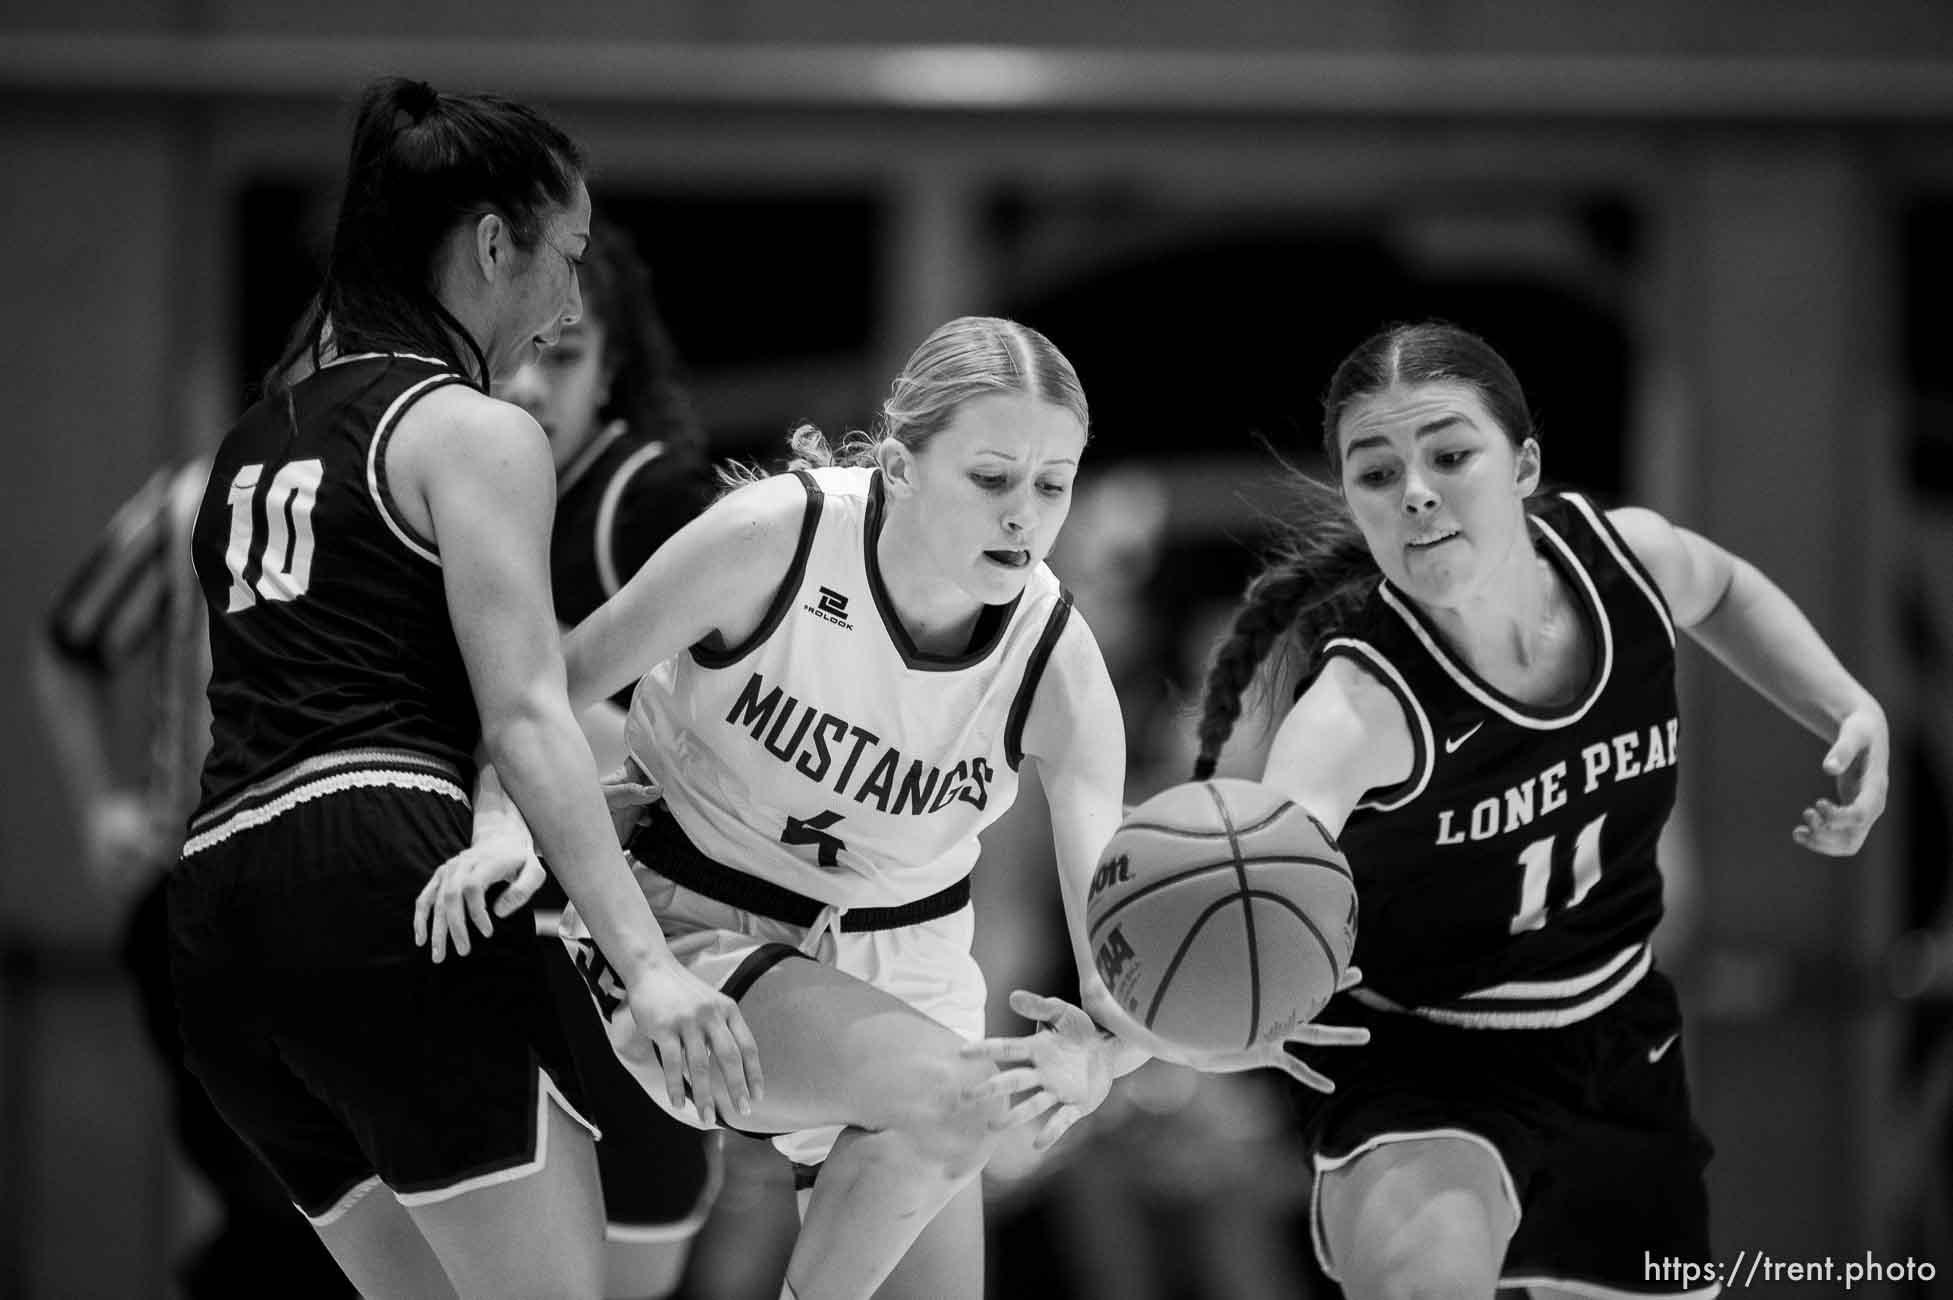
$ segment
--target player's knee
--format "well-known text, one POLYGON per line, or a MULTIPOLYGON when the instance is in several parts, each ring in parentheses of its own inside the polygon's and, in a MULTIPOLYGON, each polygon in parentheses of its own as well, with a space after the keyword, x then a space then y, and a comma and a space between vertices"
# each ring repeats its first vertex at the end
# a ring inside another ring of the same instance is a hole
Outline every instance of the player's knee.
POLYGON ((1504 1250, 1502 1236, 1476 1196, 1444 1195, 1431 1200, 1410 1220, 1375 1238, 1370 1248, 1343 1266, 1345 1289, 1353 1300, 1490 1300, 1495 1291, 1504 1250))
POLYGON ((990 1063, 950 1058, 922 1063, 909 1104, 905 1109, 899 1125, 910 1138, 919 1157, 938 1168, 948 1177, 959 1179, 974 1175, 989 1160, 999 1138, 995 1128, 1008 1106, 1007 1098, 970 1096, 971 1089, 996 1073, 990 1063))

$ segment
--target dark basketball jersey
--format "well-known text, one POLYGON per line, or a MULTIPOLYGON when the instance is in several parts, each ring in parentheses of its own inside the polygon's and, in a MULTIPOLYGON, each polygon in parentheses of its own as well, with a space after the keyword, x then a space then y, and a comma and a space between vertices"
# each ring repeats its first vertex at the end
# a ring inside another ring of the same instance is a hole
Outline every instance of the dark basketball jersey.
POLYGON ((552 587, 558 621, 573 627, 618 590, 662 543, 710 503, 713 493, 710 473, 701 458, 667 443, 636 436, 620 421, 603 430, 560 474, 551 553, 552 587))
POLYGON ((201 809, 208 809, 239 788, 322 753, 351 750, 413 750, 470 771, 480 724, 449 616, 439 556, 433 544, 399 514, 386 487, 385 450, 399 419, 421 396, 461 379, 438 361, 403 355, 373 355, 338 362, 245 413, 218 452, 192 537, 192 556, 210 618, 212 743, 203 776, 201 809))
POLYGON ((1413 736, 1416 763, 1409 779, 1395 788, 1370 792, 1347 822, 1340 840, 1358 882, 1361 911, 1355 961, 1365 974, 1359 997, 1452 1025, 1501 1028, 1545 1027, 1581 1020, 1619 999, 1650 966, 1648 940, 1662 912, 1656 841, 1675 801, 1678 734, 1673 621, 1653 581, 1602 513, 1586 499, 1569 493, 1547 501, 1532 521, 1538 549, 1558 571, 1588 626, 1592 675, 1569 703, 1547 708, 1514 701, 1479 679, 1409 599, 1385 581, 1350 627, 1323 648, 1363 665, 1400 698, 1413 736))

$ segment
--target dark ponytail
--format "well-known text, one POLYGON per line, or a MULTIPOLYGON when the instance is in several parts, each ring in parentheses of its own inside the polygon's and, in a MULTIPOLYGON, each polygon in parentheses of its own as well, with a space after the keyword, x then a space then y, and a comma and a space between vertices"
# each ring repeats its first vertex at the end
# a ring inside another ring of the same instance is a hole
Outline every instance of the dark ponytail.
POLYGON ((572 202, 582 175, 582 152, 562 131, 528 107, 491 95, 442 95, 423 82, 393 76, 368 84, 357 106, 345 184, 323 283, 264 382, 267 393, 278 394, 332 353, 409 352, 436 358, 486 388, 490 369, 479 344, 440 301, 436 291, 437 258, 444 240, 459 223, 492 211, 504 218, 515 246, 526 251, 538 244, 549 211, 572 202))

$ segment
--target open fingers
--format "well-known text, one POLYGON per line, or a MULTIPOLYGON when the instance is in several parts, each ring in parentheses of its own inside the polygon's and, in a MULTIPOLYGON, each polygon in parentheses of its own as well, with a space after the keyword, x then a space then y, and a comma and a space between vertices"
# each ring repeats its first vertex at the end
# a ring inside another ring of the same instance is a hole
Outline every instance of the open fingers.
POLYGON ((1832 856, 1847 856, 1856 852, 1863 842, 1876 815, 1873 811, 1862 809, 1857 804, 1841 807, 1826 800, 1818 800, 1815 804, 1803 810, 1799 824, 1793 831, 1793 839, 1801 846, 1811 851, 1832 856))
POLYGON ((1008 1003, 1013 1011, 1026 1019, 1040 1022, 1053 1021, 1072 1008, 1069 1004, 1060 999, 1037 994, 1026 990, 1016 990, 1009 996, 1008 1003))
POLYGON ((1312 1089, 1329 1094, 1335 1090, 1335 1085, 1331 1080, 1307 1065, 1290 1053, 1282 1052, 1278 1060, 1271 1062, 1302 1084, 1312 1089))
POLYGON ((547 878, 539 858, 532 856, 527 859, 515 878, 495 903, 493 910, 496 916, 506 918, 528 903, 547 878))
POLYGON ((463 887, 462 894, 466 912, 484 937, 493 934, 493 922, 489 912, 486 896, 486 889, 480 881, 471 879, 463 887))
POLYGON ((739 1067, 743 1070, 747 1098, 754 1103, 764 1097, 764 1081, 759 1048, 737 1004, 728 999, 731 1004, 725 1020, 727 1030, 739 1054, 739 1067))
POLYGON ((444 960, 449 946, 451 929, 446 908, 446 898, 443 888, 445 881, 438 877, 429 883, 433 890, 428 899, 428 925, 430 933, 430 951, 432 959, 437 965, 444 960))
POLYGON ((665 1078, 668 1100, 674 1110, 682 1109, 686 1101, 682 1043, 674 1033, 662 1033, 652 1040, 660 1067, 665 1078))
POLYGON ((702 1122, 708 1126, 716 1125, 719 1105, 724 1089, 723 1083, 714 1079, 713 1055, 708 1050, 704 1031, 696 1022, 685 1026, 679 1034, 684 1055, 683 1072, 690 1089, 690 1094, 702 1122))
POLYGON ((417 947, 426 946, 430 938, 429 929, 436 888, 436 877, 431 876, 418 894, 414 902, 413 927, 414 942, 417 947))
POLYGON ((966 1086, 962 1093, 966 1099, 974 1100, 1012 1096, 1020 1092, 1041 1086, 1041 1072, 1035 1068, 1027 1066, 1015 1069, 996 1072, 981 1081, 966 1086))
POLYGON ((1001 1064, 1032 1061, 1034 1037, 999 1037, 979 1040, 963 1044, 959 1049, 959 1055, 966 1059, 982 1059, 1001 1064))
POLYGON ((1046 1150, 1052 1146, 1082 1118, 1080 1107, 1068 1104, 1057 1108, 1046 1121, 1033 1144, 1035 1150, 1046 1150))
POLYGON ((1002 1115, 991 1121, 989 1127, 994 1131, 1003 1131, 1034 1120, 1061 1104, 1058 1096, 1040 1087, 1028 1097, 1010 1108, 1002 1115))
POLYGON ((706 1034, 715 1071, 720 1081, 724 1109, 733 1114, 748 1115, 751 1109, 751 1092, 743 1054, 726 1020, 715 1019, 707 1024, 706 1034))
POLYGON ((1370 1030, 1362 1027, 1313 1024, 1298 1025, 1287 1037, 1287 1041, 1300 1046, 1312 1047, 1325 1046, 1362 1046, 1370 1041, 1370 1030))
POLYGON ((454 952, 459 956, 467 956, 470 951, 469 927, 465 901, 462 890, 451 879, 442 885, 440 909, 449 932, 448 938, 454 952))

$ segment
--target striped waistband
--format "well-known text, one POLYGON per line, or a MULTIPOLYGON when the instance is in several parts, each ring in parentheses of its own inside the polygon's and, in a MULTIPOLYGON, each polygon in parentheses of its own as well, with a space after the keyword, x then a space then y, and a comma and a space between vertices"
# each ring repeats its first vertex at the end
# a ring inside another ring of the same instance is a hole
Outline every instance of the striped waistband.
POLYGON ((331 752, 299 762, 240 791, 193 818, 182 856, 188 857, 243 831, 258 827, 311 800, 354 789, 371 788, 410 789, 447 796, 467 806, 471 801, 462 770, 453 763, 411 750, 363 749, 331 752))
POLYGON ((1483 989, 1440 1004, 1407 1006, 1360 985, 1349 996, 1372 1009, 1404 1014, 1455 1027, 1493 1029, 1531 1029, 1559 1027, 1580 1022, 1606 1009, 1632 989, 1652 966, 1652 951, 1645 942, 1628 946, 1601 965, 1579 975, 1551 981, 1513 981, 1483 989))
MULTIPOLYGON (((663 804, 653 806, 625 844, 627 850, 641 865, 686 889, 732 907, 803 928, 815 927, 828 905, 790 889, 719 863, 698 850, 663 804)), ((971 878, 967 875, 934 893, 908 903, 894 906, 835 909, 840 932, 855 933, 903 928, 950 916, 971 903, 971 878)))

